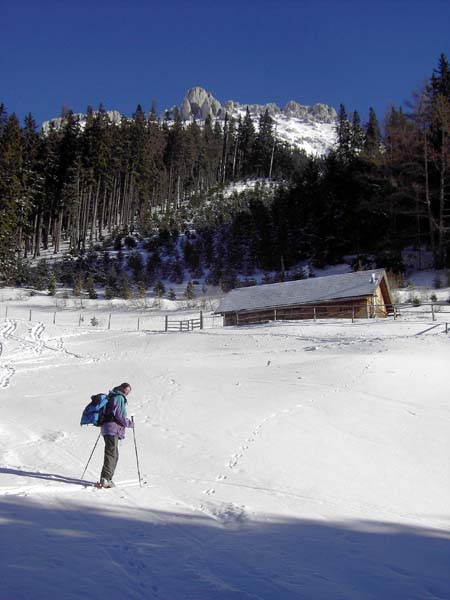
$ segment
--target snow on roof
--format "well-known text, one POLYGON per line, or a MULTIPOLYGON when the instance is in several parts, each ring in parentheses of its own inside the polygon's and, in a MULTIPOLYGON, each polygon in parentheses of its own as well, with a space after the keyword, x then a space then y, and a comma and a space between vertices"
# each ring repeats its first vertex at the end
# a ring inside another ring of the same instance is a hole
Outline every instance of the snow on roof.
POLYGON ((215 312, 219 314, 229 312, 260 309, 328 301, 347 298, 372 296, 375 292, 385 274, 384 268, 379 270, 362 271, 329 276, 242 288, 233 290, 223 298, 215 312))

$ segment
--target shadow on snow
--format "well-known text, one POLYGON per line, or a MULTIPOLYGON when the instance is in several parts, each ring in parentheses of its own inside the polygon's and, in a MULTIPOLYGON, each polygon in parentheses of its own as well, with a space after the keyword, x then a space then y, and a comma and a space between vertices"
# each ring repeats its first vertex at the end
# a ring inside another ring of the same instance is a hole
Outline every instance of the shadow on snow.
MULTIPOLYGON (((163 512, 133 507, 114 506, 115 494, 121 490, 113 490, 100 508, 63 502, 56 495, 46 504, 19 497, 0 499, 0 563, 2 567, 0 600, 43 600, 55 596, 69 600, 84 598, 91 600, 103 599, 218 600, 281 600, 450 599, 450 532, 389 523, 356 521, 340 522, 277 519, 261 522, 243 520, 220 522, 200 513, 188 514, 163 512)), ((86 490, 83 494, 100 492, 86 490)))
POLYGON ((27 471, 16 469, 0 467, 0 474, 8 474, 12 475, 25 477, 30 478, 34 478, 47 480, 55 482, 68 483, 82 486, 84 487, 93 485, 93 482, 76 478, 67 477, 60 475, 48 473, 29 471, 27 471))

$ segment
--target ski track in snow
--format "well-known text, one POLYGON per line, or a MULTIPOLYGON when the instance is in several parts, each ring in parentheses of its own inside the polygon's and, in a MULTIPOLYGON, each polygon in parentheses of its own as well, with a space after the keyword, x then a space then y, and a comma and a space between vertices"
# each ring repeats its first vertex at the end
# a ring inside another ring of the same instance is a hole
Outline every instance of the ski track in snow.
MULTIPOLYGON (((14 333, 17 327, 17 322, 10 319, 6 319, 3 324, 0 325, 0 338, 3 342, 0 339, 0 357, 3 356, 5 349, 7 346, 7 341, 14 333)), ((16 372, 15 368, 10 364, 0 364, 0 389, 5 389, 9 387, 12 379, 16 372)))
MULTIPOLYGON (((44 323, 40 322, 28 327, 28 335, 25 337, 16 334, 17 328, 17 322, 11 319, 6 319, 0 325, 0 357, 5 359, 9 343, 16 342, 19 347, 19 354, 0 365, 0 389, 5 389, 9 387, 12 379, 17 374, 17 368, 16 363, 23 362, 26 354, 41 357, 46 350, 59 353, 68 357, 89 362, 97 362, 101 359, 87 355, 83 355, 68 351, 64 345, 64 339, 61 337, 57 339, 56 347, 49 345, 51 339, 45 341, 42 336, 46 330, 44 323)), ((44 365, 40 364, 35 367, 27 368, 27 371, 46 369, 44 365)), ((47 367, 52 369, 56 366, 54 363, 47 367)))

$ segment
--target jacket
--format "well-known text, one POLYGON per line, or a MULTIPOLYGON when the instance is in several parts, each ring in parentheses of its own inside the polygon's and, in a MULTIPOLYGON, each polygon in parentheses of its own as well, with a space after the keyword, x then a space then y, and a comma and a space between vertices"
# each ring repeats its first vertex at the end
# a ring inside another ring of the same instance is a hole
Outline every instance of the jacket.
POLYGON ((125 439, 125 429, 128 427, 133 427, 133 422, 127 418, 126 403, 126 397, 119 391, 114 390, 109 392, 109 399, 105 411, 106 420, 101 428, 101 434, 115 436, 121 439, 125 439))

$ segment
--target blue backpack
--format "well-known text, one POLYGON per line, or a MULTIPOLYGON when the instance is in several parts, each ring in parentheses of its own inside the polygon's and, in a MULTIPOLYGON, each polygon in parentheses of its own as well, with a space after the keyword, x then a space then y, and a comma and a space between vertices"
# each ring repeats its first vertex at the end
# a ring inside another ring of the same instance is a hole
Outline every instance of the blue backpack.
POLYGON ((80 425, 92 425, 100 427, 106 421, 105 411, 109 398, 107 394, 102 393, 91 396, 91 402, 87 405, 83 411, 80 423, 80 425))

